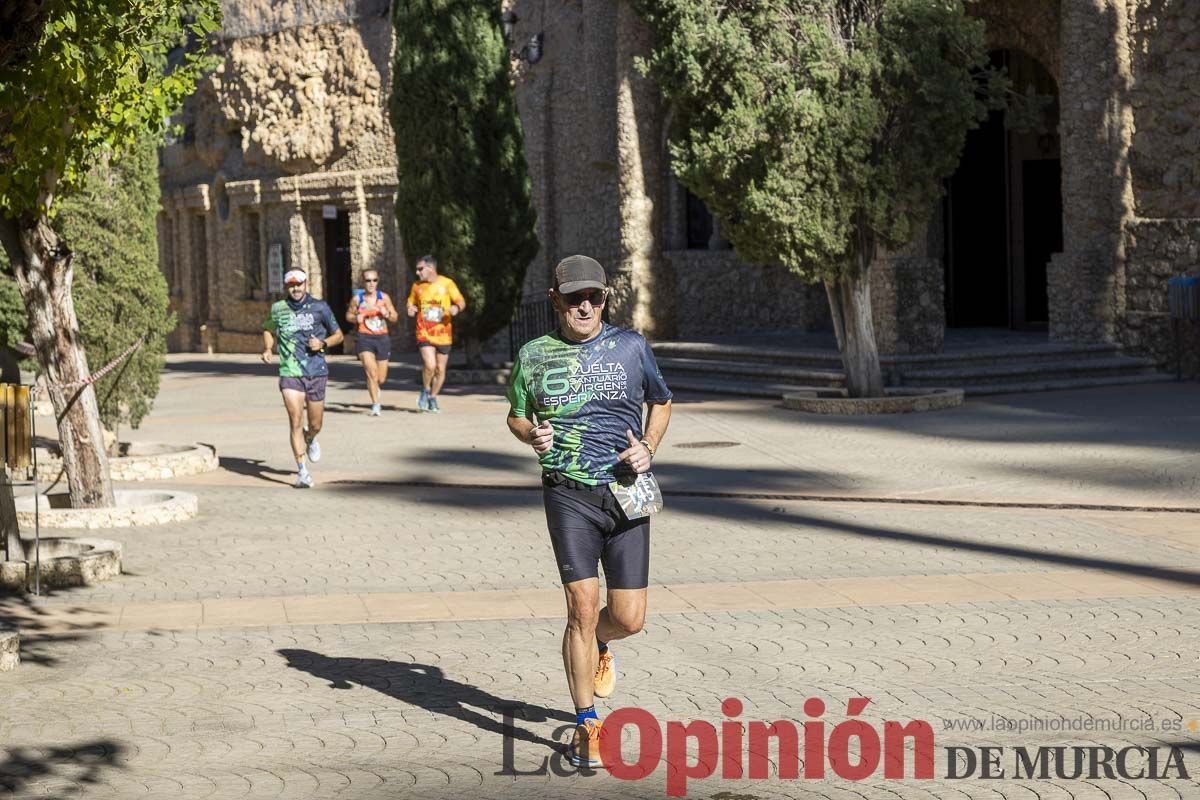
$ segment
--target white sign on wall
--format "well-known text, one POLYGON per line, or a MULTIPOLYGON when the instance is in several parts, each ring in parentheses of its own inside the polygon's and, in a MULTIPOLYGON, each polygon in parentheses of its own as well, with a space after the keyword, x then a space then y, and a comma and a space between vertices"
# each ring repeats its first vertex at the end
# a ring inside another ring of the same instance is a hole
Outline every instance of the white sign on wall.
POLYGON ((272 243, 269 247, 267 264, 268 274, 268 292, 272 294, 282 292, 283 288, 284 263, 283 256, 283 245, 279 243, 272 243))

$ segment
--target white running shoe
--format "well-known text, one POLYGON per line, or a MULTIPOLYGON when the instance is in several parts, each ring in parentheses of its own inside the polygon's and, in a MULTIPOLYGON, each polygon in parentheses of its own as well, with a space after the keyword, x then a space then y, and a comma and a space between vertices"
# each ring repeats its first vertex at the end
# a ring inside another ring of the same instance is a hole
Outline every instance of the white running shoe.
POLYGON ((298 473, 295 481, 293 487, 298 489, 311 488, 314 484, 313 478, 309 472, 306 471, 298 473))
POLYGON ((370 416, 381 416, 381 404, 375 403, 371 405, 370 416))
POLYGON ((307 456, 310 461, 314 463, 319 462, 321 455, 321 448, 317 440, 315 439, 309 441, 307 447, 307 456))

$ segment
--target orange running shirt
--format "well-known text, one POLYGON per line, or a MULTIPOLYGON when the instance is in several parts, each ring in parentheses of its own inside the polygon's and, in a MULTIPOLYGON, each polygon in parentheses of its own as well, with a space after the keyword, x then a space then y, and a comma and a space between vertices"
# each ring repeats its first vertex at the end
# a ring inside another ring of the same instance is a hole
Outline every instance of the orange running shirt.
POLYGON ((374 305, 367 306, 368 299, 364 290, 356 289, 353 294, 357 300, 357 310, 362 313, 364 318, 357 326, 357 333, 372 335, 384 335, 388 333, 387 319, 383 316, 383 297, 382 292, 377 291, 374 299, 370 301, 374 305))
POLYGON ((437 345, 452 345, 451 305, 462 305, 465 301, 455 282, 448 277, 439 275, 435 280, 428 282, 414 282, 406 304, 417 306, 416 341, 437 345))

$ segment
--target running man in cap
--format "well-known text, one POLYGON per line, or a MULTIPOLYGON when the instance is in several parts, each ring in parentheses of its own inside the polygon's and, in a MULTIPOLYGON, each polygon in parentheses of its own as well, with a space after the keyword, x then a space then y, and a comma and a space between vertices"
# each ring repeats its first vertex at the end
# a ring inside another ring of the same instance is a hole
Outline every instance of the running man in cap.
POLYGON ((437 398, 445 380, 446 368, 453 340, 451 318, 465 310, 467 303, 453 279, 438 274, 436 258, 427 254, 419 260, 415 269, 417 280, 413 285, 407 300, 408 317, 417 317, 416 338, 423 365, 422 373, 423 387, 417 403, 418 409, 436 413, 440 411, 437 398))
POLYGON ((390 296, 380 290, 378 271, 366 270, 363 274, 364 289, 353 292, 346 314, 347 322, 356 323, 355 352, 364 368, 371 405, 370 415, 379 416, 381 412, 380 391, 387 379, 390 342, 388 323, 395 323, 399 317, 390 296))
POLYGON ((617 490, 650 470, 651 461, 669 425, 672 398, 646 340, 635 332, 603 323, 600 314, 608 299, 605 271, 597 261, 577 254, 558 263, 549 296, 559 316, 559 329, 523 346, 509 382, 507 426, 515 437, 532 447, 540 460, 548 529, 565 593, 567 620, 562 655, 578 723, 566 757, 575 766, 599 767, 600 724, 593 697, 609 697, 615 688, 616 670, 610 643, 641 631, 646 613, 649 566, 649 516, 626 512, 617 490), (598 564, 602 562, 607 585, 607 603, 600 608, 598 564), (643 426, 643 402, 649 406, 643 426))
POLYGON ((264 349, 261 356, 264 363, 272 363, 272 350, 278 340, 279 362, 279 386, 290 422, 290 442, 297 465, 297 477, 293 485, 297 488, 310 488, 314 483, 307 468, 306 457, 314 463, 320 460, 321 452, 317 438, 322 426, 328 370, 324 354, 325 347, 340 344, 344 337, 329 305, 309 295, 306 272, 295 268, 286 273, 284 279, 286 296, 272 305, 268 317, 263 326, 264 349), (307 430, 303 427, 307 415, 307 430))

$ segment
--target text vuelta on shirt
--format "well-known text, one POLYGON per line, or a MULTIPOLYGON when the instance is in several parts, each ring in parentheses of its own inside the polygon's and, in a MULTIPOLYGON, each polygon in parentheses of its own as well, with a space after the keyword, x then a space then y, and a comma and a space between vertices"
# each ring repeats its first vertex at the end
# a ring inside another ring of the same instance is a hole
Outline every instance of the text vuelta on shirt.
POLYGON ((306 330, 316 328, 316 318, 311 312, 302 312, 300 313, 295 313, 285 320, 285 326, 281 332, 290 334, 300 330, 306 330))
POLYGON ((544 371, 541 380, 539 403, 544 407, 551 408, 571 404, 584 403, 594 399, 609 400, 628 400, 628 375, 624 365, 618 362, 595 362, 571 367, 550 368, 544 371))

